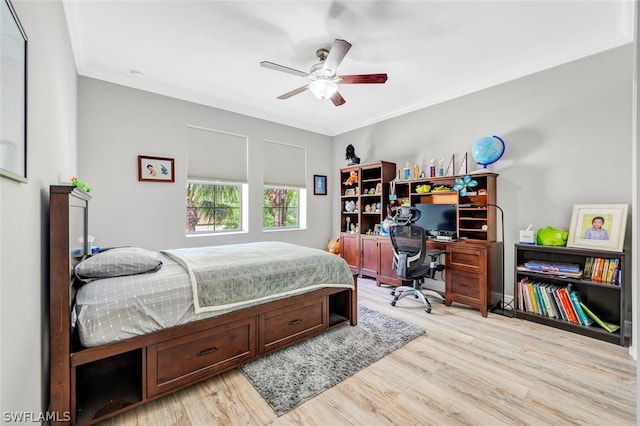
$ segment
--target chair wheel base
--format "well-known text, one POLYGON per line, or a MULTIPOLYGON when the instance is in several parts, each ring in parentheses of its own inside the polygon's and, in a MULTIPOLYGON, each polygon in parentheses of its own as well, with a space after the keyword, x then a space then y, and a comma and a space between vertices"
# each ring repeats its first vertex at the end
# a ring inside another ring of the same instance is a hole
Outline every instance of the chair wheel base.
POLYGON ((425 309, 426 313, 431 313, 431 307, 426 307, 425 309))
POLYGON ((390 302, 391 306, 395 306, 396 305, 396 301, 392 301, 390 302))

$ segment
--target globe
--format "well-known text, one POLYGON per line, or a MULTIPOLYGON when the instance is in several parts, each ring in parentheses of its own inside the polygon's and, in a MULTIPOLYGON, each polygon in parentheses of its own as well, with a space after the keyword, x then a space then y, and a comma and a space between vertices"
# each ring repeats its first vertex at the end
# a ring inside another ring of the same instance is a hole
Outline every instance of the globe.
POLYGON ((482 138, 475 142, 472 148, 472 156, 476 162, 485 168, 490 164, 494 163, 500 159, 504 153, 505 149, 504 141, 500 137, 493 135, 495 136, 482 138))

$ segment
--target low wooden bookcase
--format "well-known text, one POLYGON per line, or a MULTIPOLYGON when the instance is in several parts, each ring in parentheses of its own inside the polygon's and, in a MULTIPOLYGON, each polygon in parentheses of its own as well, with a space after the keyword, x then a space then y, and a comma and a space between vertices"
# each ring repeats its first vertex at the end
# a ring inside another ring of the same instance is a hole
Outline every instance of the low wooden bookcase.
POLYGON ((625 253, 600 250, 516 244, 514 256, 515 270, 514 290, 515 300, 515 317, 524 319, 620 345, 625 345, 625 295, 626 273, 625 253), (589 326, 579 324, 547 314, 533 312, 523 303, 524 295, 519 290, 519 283, 524 279, 543 286, 570 287, 587 307, 603 321, 620 326, 618 330, 610 333, 595 322, 589 326), (581 273, 577 274, 562 274, 562 271, 540 272, 528 269, 524 266, 527 261, 540 261, 551 265, 566 264, 578 265, 581 273), (588 272, 594 259, 602 259, 602 264, 606 261, 613 265, 618 265, 615 279, 611 278, 611 282, 599 275, 594 276, 588 272))

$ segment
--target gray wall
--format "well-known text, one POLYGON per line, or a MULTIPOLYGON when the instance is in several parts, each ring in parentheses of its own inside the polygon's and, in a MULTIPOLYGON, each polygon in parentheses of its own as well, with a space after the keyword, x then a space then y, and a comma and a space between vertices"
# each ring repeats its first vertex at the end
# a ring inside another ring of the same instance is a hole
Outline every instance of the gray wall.
POLYGON ((91 185, 93 197, 90 210, 90 228, 98 246, 134 245, 152 249, 214 245, 266 240, 278 240, 326 249, 327 242, 333 235, 331 224, 332 204, 330 196, 313 196, 313 174, 334 176, 332 144, 329 137, 221 110, 146 92, 89 78, 79 77, 79 177, 91 185), (186 171, 186 130, 188 124, 248 136, 249 144, 249 232, 244 234, 186 237, 185 227, 186 171), (307 187, 308 229, 262 232, 263 143, 264 139, 304 146, 307 150, 307 187), (137 155, 175 158, 175 183, 141 182, 137 180, 137 155))
MULTIPOLYGON (((532 224, 537 228, 549 225, 569 229, 573 204, 614 203, 631 203, 631 174, 633 163, 631 156, 631 125, 632 45, 615 49, 434 106, 340 135, 335 138, 335 169, 345 166, 344 153, 347 144, 352 143, 363 162, 382 160, 394 161, 402 168, 407 161, 423 164, 433 158, 444 157, 446 167, 452 154, 459 160, 478 138, 499 134, 505 141, 507 151, 499 162, 488 167, 499 174, 497 199, 505 214, 506 293, 513 295, 513 244, 518 240, 518 230, 532 224)), ((333 229, 339 229, 338 199, 333 212, 333 229)), ((469 153, 470 171, 477 168, 469 153)), ((334 181, 333 193, 338 192, 338 184, 334 181)), ((627 239, 629 248, 632 235, 628 232, 627 239)))
POLYGON ((28 412, 37 414, 45 411, 48 404, 48 201, 49 185, 57 183, 60 177, 68 181, 76 171, 76 100, 76 75, 61 2, 13 1, 15 8, 29 39, 28 62, 28 183, 22 185, 0 177, 0 413, 11 412, 28 412))

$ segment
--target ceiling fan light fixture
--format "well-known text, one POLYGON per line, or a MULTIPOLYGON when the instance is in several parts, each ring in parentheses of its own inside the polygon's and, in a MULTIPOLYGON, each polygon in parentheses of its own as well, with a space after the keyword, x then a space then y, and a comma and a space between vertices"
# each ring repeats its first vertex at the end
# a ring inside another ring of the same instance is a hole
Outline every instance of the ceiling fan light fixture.
POLYGON ((317 99, 323 100, 331 98, 337 91, 337 85, 334 81, 328 80, 314 80, 308 85, 309 89, 314 95, 317 99))

